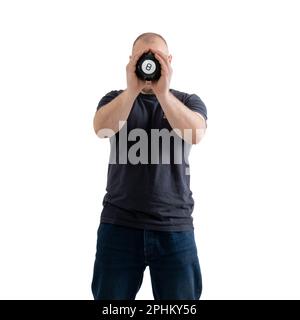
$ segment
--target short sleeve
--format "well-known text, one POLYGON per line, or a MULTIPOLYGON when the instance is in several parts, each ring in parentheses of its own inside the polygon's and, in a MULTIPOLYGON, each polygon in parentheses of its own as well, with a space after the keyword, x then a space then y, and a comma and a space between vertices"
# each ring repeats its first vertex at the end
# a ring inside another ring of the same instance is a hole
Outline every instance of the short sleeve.
POLYGON ((208 119, 207 114, 207 109, 205 105, 199 96, 195 94, 190 94, 186 100, 185 103, 186 106, 190 108, 190 109, 199 113, 203 116, 206 121, 208 119))
POLYGON ((100 100, 96 109, 97 112, 100 108, 101 107, 107 104, 120 94, 123 90, 113 90, 109 92, 104 95, 100 100))

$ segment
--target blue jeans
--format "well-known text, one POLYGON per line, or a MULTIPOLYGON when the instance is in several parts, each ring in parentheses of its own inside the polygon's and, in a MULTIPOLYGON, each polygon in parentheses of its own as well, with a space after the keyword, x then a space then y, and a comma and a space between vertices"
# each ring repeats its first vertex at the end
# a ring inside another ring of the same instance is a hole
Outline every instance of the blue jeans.
POLYGON ((155 300, 199 300, 202 290, 202 281, 200 267, 194 235, 194 230, 186 231, 158 231, 141 229, 107 223, 100 223, 97 234, 97 248, 95 258, 93 277, 91 287, 93 295, 95 300, 135 300, 136 295, 142 284, 144 269, 149 266, 153 296, 155 300))

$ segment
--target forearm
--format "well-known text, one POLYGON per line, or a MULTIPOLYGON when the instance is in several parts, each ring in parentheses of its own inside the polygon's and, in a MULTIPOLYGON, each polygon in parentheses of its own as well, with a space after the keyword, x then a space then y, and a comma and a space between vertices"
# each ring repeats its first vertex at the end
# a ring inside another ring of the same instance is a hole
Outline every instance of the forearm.
POLYGON ((94 117, 94 121, 93 121, 95 133, 101 138, 106 137, 111 135, 104 134, 106 129, 110 129, 115 133, 119 131, 122 127, 119 127, 119 121, 126 121, 132 108, 134 102, 138 94, 139 93, 134 93, 130 92, 126 89, 109 103, 101 107, 96 113, 94 117))
POLYGON ((206 128, 206 124, 204 119, 198 115, 193 111, 186 106, 179 100, 170 92, 168 93, 157 97, 163 110, 165 115, 169 122, 170 126, 174 129, 178 129, 180 132, 176 131, 184 140, 191 144, 199 143, 205 132, 206 128), (186 134, 189 132, 184 129, 191 129, 192 135, 186 134))

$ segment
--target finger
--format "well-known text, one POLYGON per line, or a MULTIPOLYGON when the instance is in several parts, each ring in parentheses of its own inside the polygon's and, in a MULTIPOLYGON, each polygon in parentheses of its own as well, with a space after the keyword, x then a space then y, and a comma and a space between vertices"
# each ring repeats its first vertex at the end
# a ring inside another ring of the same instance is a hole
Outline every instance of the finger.
POLYGON ((135 54, 131 57, 131 58, 127 66, 129 70, 130 68, 131 72, 134 71, 137 61, 139 58, 139 53, 135 54))
POLYGON ((148 49, 150 48, 146 48, 144 49, 139 51, 131 57, 130 61, 129 62, 129 68, 133 71, 135 69, 136 65, 137 62, 139 58, 140 58, 142 54, 150 50, 148 49))
POLYGON ((139 51, 134 55, 132 60, 133 62, 137 62, 137 61, 142 54, 150 50, 149 49, 147 46, 145 49, 139 51))
POLYGON ((168 72, 169 68, 169 66, 166 62, 160 55, 156 53, 155 56, 160 63, 161 65, 162 71, 168 72))
POLYGON ((167 63, 168 60, 168 55, 163 52, 160 50, 155 49, 155 52, 153 53, 156 53, 160 55, 167 63))

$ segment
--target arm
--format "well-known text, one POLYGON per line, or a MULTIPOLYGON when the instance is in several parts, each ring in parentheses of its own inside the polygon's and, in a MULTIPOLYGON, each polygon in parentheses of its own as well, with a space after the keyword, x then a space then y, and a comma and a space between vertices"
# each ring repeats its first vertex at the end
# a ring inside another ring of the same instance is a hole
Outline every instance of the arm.
POLYGON ((135 68, 137 61, 141 55, 145 52, 149 50, 148 46, 147 48, 138 52, 134 55, 130 56, 130 60, 126 67, 127 83, 127 89, 125 90, 111 101, 98 109, 94 117, 93 124, 95 132, 100 138, 110 137, 121 129, 125 122, 119 123, 121 121, 126 121, 129 115, 132 108, 134 102, 136 98, 145 85, 145 82, 141 80, 136 76, 135 72, 135 68))
POLYGON ((110 129, 115 133, 119 131, 124 124, 124 122, 119 128, 119 121, 126 121, 132 108, 135 98, 136 100, 137 93, 131 93, 126 89, 114 99, 100 108, 99 108, 94 117, 93 124, 95 132, 100 138, 108 137, 108 132, 106 132, 102 129, 110 129))
POLYGON ((176 98, 169 90, 169 86, 172 74, 172 68, 168 56, 158 50, 153 50, 157 59, 159 60, 162 70, 160 79, 156 82, 151 83, 152 88, 158 99, 167 119, 168 119, 170 125, 178 135, 186 141, 191 144, 199 143, 205 132, 206 128, 206 121, 202 118, 198 112, 192 110, 176 98), (190 129, 185 132, 184 129, 190 129), (188 133, 192 131, 191 135, 188 133))
POLYGON ((190 109, 186 106, 179 100, 170 92, 159 95, 157 97, 168 121, 173 129, 175 128, 179 129, 179 132, 176 132, 190 144, 196 144, 200 142, 205 133, 206 129, 206 122, 204 118, 197 112, 190 109), (190 138, 188 135, 184 136, 184 129, 192 129, 192 134, 190 138))

